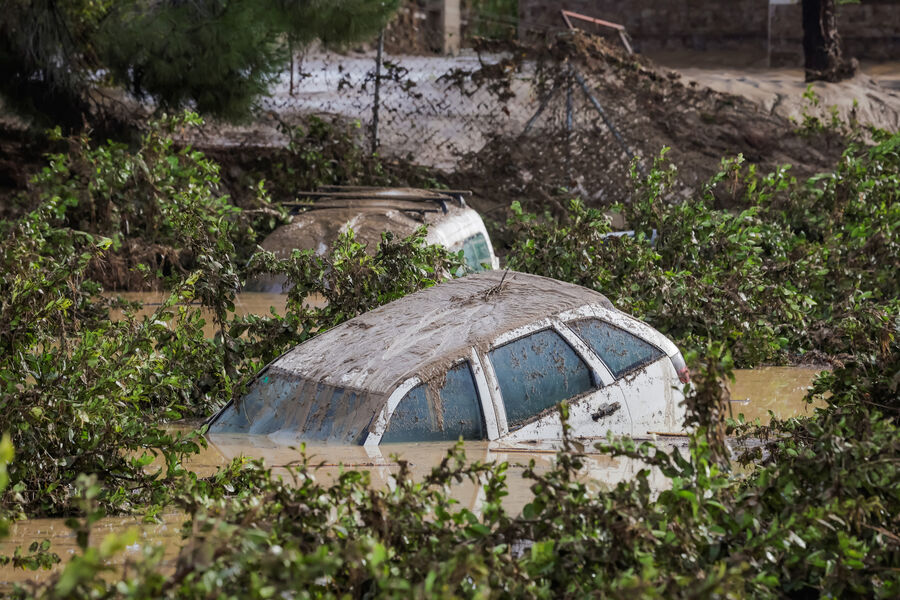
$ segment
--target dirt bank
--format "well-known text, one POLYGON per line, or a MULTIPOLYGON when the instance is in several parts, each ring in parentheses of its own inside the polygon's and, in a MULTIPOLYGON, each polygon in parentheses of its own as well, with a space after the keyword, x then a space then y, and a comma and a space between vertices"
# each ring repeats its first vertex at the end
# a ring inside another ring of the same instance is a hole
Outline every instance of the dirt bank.
MULTIPOLYGON (((781 110, 774 110, 763 102, 749 90, 766 90, 749 82, 719 91, 701 82, 660 67, 644 58, 630 56, 599 39, 577 34, 545 49, 551 59, 542 59, 549 89, 553 81, 574 88, 573 101, 559 91, 528 133, 494 137, 482 150, 469 154, 451 180, 454 185, 467 185, 476 189, 480 200, 473 201, 481 210, 500 215, 512 200, 520 200, 538 210, 557 206, 560 188, 581 195, 590 205, 603 206, 630 198, 630 160, 633 154, 645 172, 663 147, 672 148, 667 156, 678 169, 678 188, 683 195, 695 191, 719 170, 721 158, 739 155, 765 173, 783 164, 792 164, 792 173, 800 178, 833 167, 846 143, 837 131, 802 133, 789 118, 803 100, 804 85, 797 88, 796 99, 785 100, 792 93, 785 84, 781 110), (564 77, 570 65, 585 81, 594 99, 588 98, 577 84, 569 84, 564 77), (595 105, 600 105, 605 115, 600 115, 595 105)), ((892 104, 896 93, 863 79, 824 90, 822 105, 851 93, 872 101, 861 105, 860 116, 889 127, 896 121, 896 111, 885 109, 886 118, 878 107, 892 104)), ((718 82, 738 81, 725 73, 718 82)), ((735 202, 733 197, 719 199, 726 206, 735 202)))
POLYGON ((677 69, 687 81, 695 81, 700 85, 719 92, 743 97, 755 103, 768 113, 802 122, 805 113, 823 117, 828 114, 830 107, 836 107, 841 118, 845 120, 856 119, 862 124, 892 131, 900 129, 900 62, 867 66, 853 79, 837 83, 817 82, 811 88, 819 98, 817 107, 804 97, 807 87, 802 69, 737 69, 683 68, 677 69))

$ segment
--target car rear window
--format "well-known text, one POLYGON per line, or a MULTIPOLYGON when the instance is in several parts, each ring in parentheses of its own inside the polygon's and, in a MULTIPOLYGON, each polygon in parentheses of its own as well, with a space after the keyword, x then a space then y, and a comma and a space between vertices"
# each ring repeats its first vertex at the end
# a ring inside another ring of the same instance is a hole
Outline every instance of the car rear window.
POLYGON ((590 370, 582 359, 556 331, 548 328, 494 349, 489 354, 501 390, 509 427, 513 429, 563 400, 582 394, 594 387, 590 370))
POLYGON ((663 352, 654 346, 630 333, 599 319, 582 319, 568 324, 598 355, 610 370, 614 377, 618 378, 663 356, 663 352))
POLYGON ((449 369, 443 383, 437 391, 425 384, 418 385, 405 395, 394 410, 381 443, 428 441, 454 441, 459 439, 474 440, 485 438, 481 405, 469 363, 465 361, 449 369))
POLYGON ((464 240, 462 246, 464 257, 465 265, 468 272, 480 272, 485 270, 482 264, 486 265, 489 270, 492 266, 491 254, 488 242, 483 234, 477 233, 464 240))

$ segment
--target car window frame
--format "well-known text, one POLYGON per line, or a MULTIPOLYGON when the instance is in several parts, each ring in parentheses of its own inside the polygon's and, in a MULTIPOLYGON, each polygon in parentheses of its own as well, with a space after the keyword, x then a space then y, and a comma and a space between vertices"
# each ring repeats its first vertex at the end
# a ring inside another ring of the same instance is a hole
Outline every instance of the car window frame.
POLYGON ((590 304, 564 311, 557 316, 559 320, 565 323, 591 317, 598 318, 635 336, 657 348, 667 357, 672 357, 680 352, 677 346, 667 337, 647 324, 615 309, 611 309, 598 304, 590 304))
MULTIPOLYGON (((472 347, 469 353, 455 360, 447 367, 446 372, 464 362, 468 362, 481 409, 483 421, 488 440, 496 440, 499 436, 496 415, 490 396, 482 362, 472 347)), ((387 431, 394 412, 406 395, 413 389, 424 382, 417 376, 413 376, 400 383, 389 396, 387 401, 371 427, 364 441, 363 446, 378 446, 387 431)))
POLYGON ((579 402, 615 381, 607 367, 575 332, 571 330, 557 317, 548 317, 504 333, 496 337, 488 347, 481 354, 482 363, 496 414, 499 436, 502 437, 543 417, 545 410, 518 424, 514 429, 510 429, 500 386, 489 353, 495 349, 544 330, 553 330, 568 344, 589 369, 593 386, 590 389, 567 399, 571 404, 579 402))
MULTIPOLYGON (((573 330, 565 323, 585 318, 598 318, 631 334, 661 350, 666 357, 679 352, 672 342, 642 322, 633 320, 623 314, 596 304, 588 304, 540 319, 496 336, 486 347, 470 348, 468 354, 455 360, 448 369, 465 359, 469 361, 481 404, 488 440, 493 441, 508 435, 510 431, 498 381, 488 354, 493 349, 541 330, 552 328, 567 342, 590 369, 595 386, 591 390, 569 399, 575 403, 604 387, 614 385, 618 381, 595 351, 573 330)), ((363 445, 371 447, 379 444, 395 408, 406 394, 423 380, 414 375, 400 383, 389 396, 385 405, 370 428, 363 445)), ((534 420, 541 418, 540 414, 535 416, 534 420)), ((529 419, 523 426, 534 421, 529 419)))
POLYGON ((610 327, 633 337, 655 349, 660 353, 657 357, 634 364, 617 376, 614 375, 616 382, 624 379, 664 358, 667 358, 665 351, 657 345, 634 332, 628 330, 607 320, 597 316, 588 315, 571 319, 566 322, 566 327, 588 347, 606 366, 608 371, 612 374, 612 369, 608 366, 598 352, 585 340, 581 336, 572 325, 581 321, 596 320, 610 327))

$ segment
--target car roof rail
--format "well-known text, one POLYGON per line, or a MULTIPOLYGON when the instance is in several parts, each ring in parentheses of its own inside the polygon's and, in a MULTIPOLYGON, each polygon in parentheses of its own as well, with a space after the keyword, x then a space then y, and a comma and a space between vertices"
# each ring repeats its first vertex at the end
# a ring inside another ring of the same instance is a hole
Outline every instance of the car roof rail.
POLYGON ((364 193, 391 192, 430 195, 471 196, 473 191, 460 189, 422 188, 403 188, 375 186, 335 185, 319 186, 318 191, 323 193, 336 192, 362 192, 364 193))

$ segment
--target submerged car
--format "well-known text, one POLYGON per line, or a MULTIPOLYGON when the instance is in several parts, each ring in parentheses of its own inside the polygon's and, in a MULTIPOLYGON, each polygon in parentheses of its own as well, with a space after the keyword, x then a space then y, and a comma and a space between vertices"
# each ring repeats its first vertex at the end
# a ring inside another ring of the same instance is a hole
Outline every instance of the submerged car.
MULTIPOLYGON (((466 271, 473 272, 499 268, 499 262, 480 214, 467 206, 463 196, 468 192, 446 190, 428 190, 408 188, 380 188, 331 186, 316 192, 301 192, 298 196, 315 201, 293 203, 289 205, 295 213, 291 222, 276 229, 260 243, 263 249, 274 253, 277 258, 288 258, 294 249, 311 250, 321 255, 326 253, 335 240, 349 229, 354 231, 356 239, 374 252, 384 232, 389 231, 399 237, 410 236, 422 225, 428 226, 426 242, 443 246, 454 252, 463 251, 466 271)), ((245 286, 246 291, 277 293, 284 291, 285 278, 276 276, 258 276, 245 286)))
POLYGON ((562 400, 569 404, 569 424, 575 437, 601 437, 609 433, 639 437, 681 433, 684 417, 682 385, 688 374, 679 350, 665 336, 644 323, 614 308, 604 295, 579 286, 525 273, 490 271, 446 282, 410 295, 356 317, 293 348, 263 369, 240 400, 231 402, 209 420, 209 432, 264 434, 278 441, 375 445, 395 442, 493 440, 511 443, 561 439, 562 427, 558 406, 562 400))

